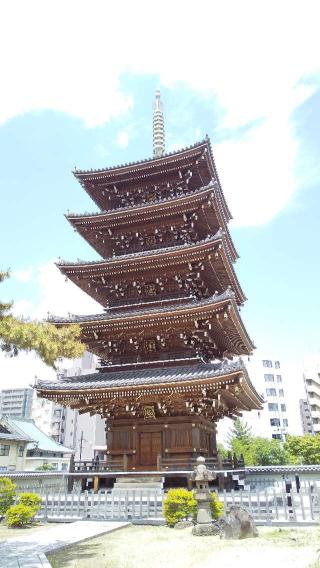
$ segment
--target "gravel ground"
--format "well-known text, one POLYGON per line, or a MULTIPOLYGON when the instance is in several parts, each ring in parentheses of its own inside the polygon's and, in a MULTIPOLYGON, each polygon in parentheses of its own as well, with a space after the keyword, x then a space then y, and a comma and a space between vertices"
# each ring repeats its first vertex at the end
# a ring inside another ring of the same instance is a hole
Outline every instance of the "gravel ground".
POLYGON ((12 538, 16 538, 41 531, 51 528, 57 524, 55 523, 38 523, 26 527, 14 528, 8 528, 2 521, 0 524, 0 544, 4 541, 12 538))
POLYGON ((143 566, 147 568, 212 568, 217 565, 221 568, 230 568, 235 566, 247 568, 276 568, 280 567, 301 568, 316 568, 317 550, 320 546, 320 530, 315 528, 293 529, 272 529, 264 527, 259 529, 259 537, 240 541, 225 541, 215 537, 193 537, 189 528, 178 531, 166 527, 132 526, 108 535, 99 537, 49 556, 53 568, 139 568, 143 566))

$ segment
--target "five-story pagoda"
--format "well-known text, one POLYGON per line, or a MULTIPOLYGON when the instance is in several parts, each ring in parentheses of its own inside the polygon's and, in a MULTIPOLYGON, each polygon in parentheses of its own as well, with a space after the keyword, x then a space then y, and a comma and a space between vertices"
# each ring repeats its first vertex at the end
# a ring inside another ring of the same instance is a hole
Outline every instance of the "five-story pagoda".
POLYGON ((171 462, 192 459, 200 453, 208 457, 216 456, 216 422, 224 416, 237 417, 241 411, 260 408, 261 400, 252 385, 239 356, 251 354, 253 346, 239 315, 239 308, 246 300, 233 268, 237 255, 227 227, 231 216, 221 188, 208 138, 187 149, 164 155, 164 129, 160 94, 157 90, 155 101, 153 141, 154 145, 154 159, 101 170, 73 172, 100 210, 97 214, 67 215, 70 223, 103 258, 98 262, 59 262, 60 271, 104 307, 104 314, 50 319, 57 325, 71 325, 75 322, 81 324, 82 338, 88 349, 100 358, 99 368, 95 374, 66 378, 56 382, 39 381, 37 388, 39 395, 79 410, 106 417, 108 456, 110 465, 126 455, 129 470, 153 470, 159 459, 169 457, 171 462))

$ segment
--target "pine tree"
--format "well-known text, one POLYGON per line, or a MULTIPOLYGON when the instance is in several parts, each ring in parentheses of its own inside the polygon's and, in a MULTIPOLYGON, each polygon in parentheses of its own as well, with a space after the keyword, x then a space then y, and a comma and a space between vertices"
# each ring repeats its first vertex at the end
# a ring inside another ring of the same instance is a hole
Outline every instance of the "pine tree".
POLYGON ((240 440, 244 442, 248 442, 252 436, 252 428, 245 422, 237 418, 234 422, 233 427, 229 430, 228 435, 228 444, 231 448, 234 440, 240 440))
MULTIPOLYGON (((18 355, 20 351, 30 352, 35 351, 42 361, 48 365, 55 367, 56 360, 61 357, 74 358, 81 356, 85 350, 85 346, 80 343, 80 327, 75 325, 58 328, 53 325, 46 322, 35 322, 15 317, 11 314, 12 303, 4 303, 0 301, 0 349, 5 352, 10 356, 14 356, 18 355)), ((9 271, 0 271, 0 283, 9 277, 9 271)))

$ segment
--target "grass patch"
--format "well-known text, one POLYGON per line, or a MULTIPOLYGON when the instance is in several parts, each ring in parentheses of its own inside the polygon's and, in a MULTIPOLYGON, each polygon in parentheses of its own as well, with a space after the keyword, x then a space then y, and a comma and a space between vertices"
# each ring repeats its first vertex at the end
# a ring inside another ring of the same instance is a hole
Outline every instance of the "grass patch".
POLYGON ((142 566, 156 568, 207 568, 217 565, 221 568, 230 568, 231 565, 246 566, 245 568, 271 566, 290 566, 290 568, 307 568, 317 558, 316 553, 320 540, 320 530, 315 528, 295 529, 274 529, 263 527, 259 529, 259 537, 237 541, 230 541, 222 540, 218 537, 193 537, 189 528, 180 531, 161 526, 156 527, 148 526, 131 526, 112 533, 97 537, 78 545, 57 552, 48 556, 53 568, 136 568, 142 566))

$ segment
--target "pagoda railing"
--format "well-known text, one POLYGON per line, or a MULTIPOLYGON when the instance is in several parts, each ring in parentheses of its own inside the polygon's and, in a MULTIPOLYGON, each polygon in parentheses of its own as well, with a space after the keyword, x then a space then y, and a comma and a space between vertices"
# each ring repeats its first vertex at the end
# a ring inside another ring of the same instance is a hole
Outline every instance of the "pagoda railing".
POLYGON ((184 295, 178 292, 174 292, 169 294, 160 294, 156 296, 148 297, 144 296, 137 298, 129 298, 113 299, 109 300, 109 304, 105 311, 108 311, 108 308, 120 308, 125 309, 129 306, 140 306, 146 304, 148 304, 175 301, 182 301, 184 300, 189 301, 196 300, 196 296, 192 294, 184 295))
POLYGON ((114 249, 114 253, 116 257, 119 256, 126 255, 139 252, 145 252, 154 250, 170 248, 178 245, 191 244, 198 242, 198 237, 192 238, 190 235, 188 239, 173 239, 169 241, 156 243, 148 246, 147 250, 145 244, 131 244, 128 248, 122 249, 114 249))
MULTIPOLYGON (((95 459, 91 460, 74 461, 70 469, 71 472, 80 473, 88 473, 92 474, 97 473, 109 472, 132 471, 128 469, 128 457, 126 454, 122 456, 113 456, 104 461, 95 459)), ((192 458, 178 458, 164 457, 158 454, 157 458, 156 471, 193 471, 196 464, 196 457, 192 458)), ((243 459, 238 458, 234 455, 229 455, 227 459, 216 456, 206 458, 206 465, 211 470, 223 470, 240 469, 244 468, 244 463, 243 459)))

